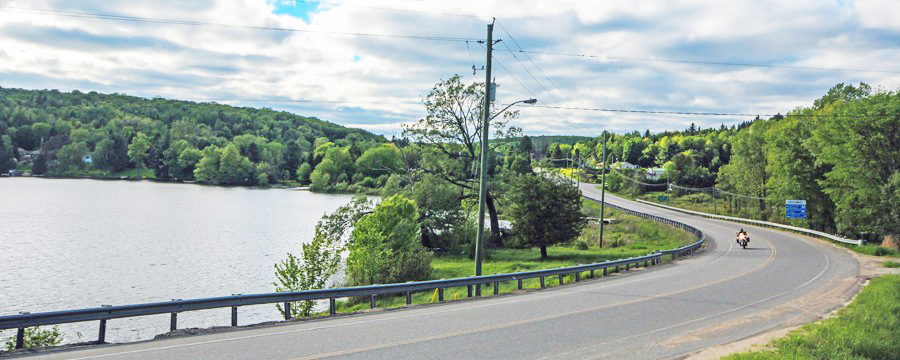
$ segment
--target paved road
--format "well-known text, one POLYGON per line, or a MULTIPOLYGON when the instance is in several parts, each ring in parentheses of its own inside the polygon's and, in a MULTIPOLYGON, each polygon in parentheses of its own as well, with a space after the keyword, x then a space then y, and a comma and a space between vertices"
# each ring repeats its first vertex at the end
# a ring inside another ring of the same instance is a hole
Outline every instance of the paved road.
MULTIPOLYGON (((129 344, 104 346, 39 355, 46 358, 199 359, 306 359, 332 357, 370 359, 433 358, 565 359, 600 358, 650 359, 680 357, 717 344, 735 341, 761 332, 815 318, 817 299, 847 296, 853 291, 859 265, 851 255, 826 243, 796 235, 746 225, 752 239, 749 250, 737 248, 733 237, 739 225, 681 214, 607 195, 608 202, 692 224, 710 236, 709 246, 701 254, 647 270, 520 295, 458 302, 325 320, 303 322, 221 333, 129 344)), ((594 186, 582 183, 582 190, 587 196, 600 198, 594 186)))

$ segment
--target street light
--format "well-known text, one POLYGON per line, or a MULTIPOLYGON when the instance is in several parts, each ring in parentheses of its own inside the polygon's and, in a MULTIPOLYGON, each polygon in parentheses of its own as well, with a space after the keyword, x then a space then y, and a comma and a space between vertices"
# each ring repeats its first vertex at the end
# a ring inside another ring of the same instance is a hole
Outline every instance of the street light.
POLYGON ((528 105, 533 105, 537 103, 537 99, 532 98, 530 99, 517 101, 510 104, 505 107, 494 115, 494 116, 490 117, 490 120, 492 120, 501 114, 514 105, 521 103, 530 104, 528 105))
MULTIPOLYGON (((511 107, 519 103, 524 103, 532 105, 538 102, 535 98, 517 101, 508 105, 493 116, 489 117, 488 109, 489 109, 490 94, 486 94, 485 101, 485 108, 484 121, 482 125, 481 158, 481 165, 479 187, 479 212, 477 235, 476 239, 475 266, 475 276, 482 276, 483 241, 484 235, 484 216, 487 190, 486 186, 487 178, 487 163, 488 133, 489 121, 498 116, 511 107)), ((480 285, 476 290, 478 295, 480 295, 480 285)))

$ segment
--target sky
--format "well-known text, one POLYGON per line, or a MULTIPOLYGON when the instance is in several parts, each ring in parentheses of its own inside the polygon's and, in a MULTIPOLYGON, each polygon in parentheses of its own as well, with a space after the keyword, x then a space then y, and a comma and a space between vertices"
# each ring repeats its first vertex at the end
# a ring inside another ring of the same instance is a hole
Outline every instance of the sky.
POLYGON ((471 70, 485 65, 486 26, 495 19, 493 76, 498 85, 496 106, 500 108, 519 100, 538 98, 537 106, 515 105, 521 116, 510 123, 528 134, 596 136, 606 129, 613 132, 682 130, 694 123, 703 128, 729 125, 810 105, 838 83, 865 83, 891 92, 900 88, 900 0, 796 0, 670 1, 422 0, 344 1, 240 0, 216 1, 0 0, 0 86, 9 88, 75 90, 201 101, 282 110, 390 136, 402 136, 402 127, 426 115, 422 101, 436 83, 458 74, 467 83, 484 81, 484 72, 471 70), (725 116, 682 115, 586 110, 581 109, 741 114, 725 116))

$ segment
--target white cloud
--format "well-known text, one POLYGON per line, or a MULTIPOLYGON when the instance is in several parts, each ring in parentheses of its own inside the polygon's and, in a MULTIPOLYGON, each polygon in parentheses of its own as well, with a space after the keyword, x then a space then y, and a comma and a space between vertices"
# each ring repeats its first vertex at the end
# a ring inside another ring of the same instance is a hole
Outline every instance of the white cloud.
MULTIPOLYGON (((202 1, 181 2, 140 0, 131 2, 39 0, 3 2, 7 6, 86 12, 246 26, 279 27, 319 31, 483 38, 491 16, 499 16, 495 37, 504 41, 495 48, 495 76, 500 86, 500 103, 536 96, 542 105, 591 108, 775 114, 810 104, 838 82, 853 83, 862 81, 891 90, 900 87, 899 74, 708 65, 619 59, 623 57, 861 69, 898 70, 900 27, 891 15, 900 12, 895 1, 856 1, 849 5, 814 0, 713 2, 704 0, 619 2, 553 1, 417 1, 389 0, 376 3, 345 2, 352 5, 471 15, 477 18, 379 10, 352 6, 321 6, 307 21, 287 15, 273 15, 277 2, 270 0, 202 1), (594 58, 518 53, 517 44, 528 50, 607 56, 594 58)), ((483 72, 472 78, 470 67, 484 64, 484 49, 476 44, 373 37, 105 20, 7 11, 0 18, 0 86, 131 93, 135 95, 193 99, 276 99, 272 102, 229 102, 247 106, 268 106, 389 135, 399 135, 400 124, 414 121, 425 113, 418 103, 437 81, 459 74, 469 81, 481 81, 483 72), (349 103, 293 103, 289 100, 345 101, 349 103)), ((681 129, 693 122, 705 127, 748 120, 744 118, 729 118, 595 112, 523 107, 516 124, 531 134, 550 133, 595 135, 604 129, 616 131, 681 129)))

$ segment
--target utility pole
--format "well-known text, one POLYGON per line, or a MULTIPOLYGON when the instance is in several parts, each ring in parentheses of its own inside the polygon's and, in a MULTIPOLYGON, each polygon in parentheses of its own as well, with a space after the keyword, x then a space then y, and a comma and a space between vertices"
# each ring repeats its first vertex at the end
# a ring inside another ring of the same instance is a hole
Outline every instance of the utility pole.
MULTIPOLYGON (((487 29, 485 79, 485 92, 483 114, 483 122, 481 132, 482 137, 480 154, 481 160, 479 186, 478 227, 477 231, 475 255, 475 276, 482 276, 482 269, 484 238, 484 218, 486 205, 488 161, 487 162, 490 112, 491 86, 492 50, 493 42, 492 34, 494 24, 492 23, 487 25, 487 29)), ((476 286, 476 296, 480 296, 481 292, 481 286, 476 286)))
POLYGON ((580 151, 576 150, 575 165, 575 174, 574 172, 576 179, 576 188, 580 188, 580 171, 579 173, 580 167, 580 151))
POLYGON ((602 248, 603 244, 604 221, 605 203, 605 189, 606 187, 605 178, 607 166, 606 145, 606 141, 607 135, 605 130, 603 133, 602 163, 601 174, 601 202, 600 227, 600 248, 602 248))

